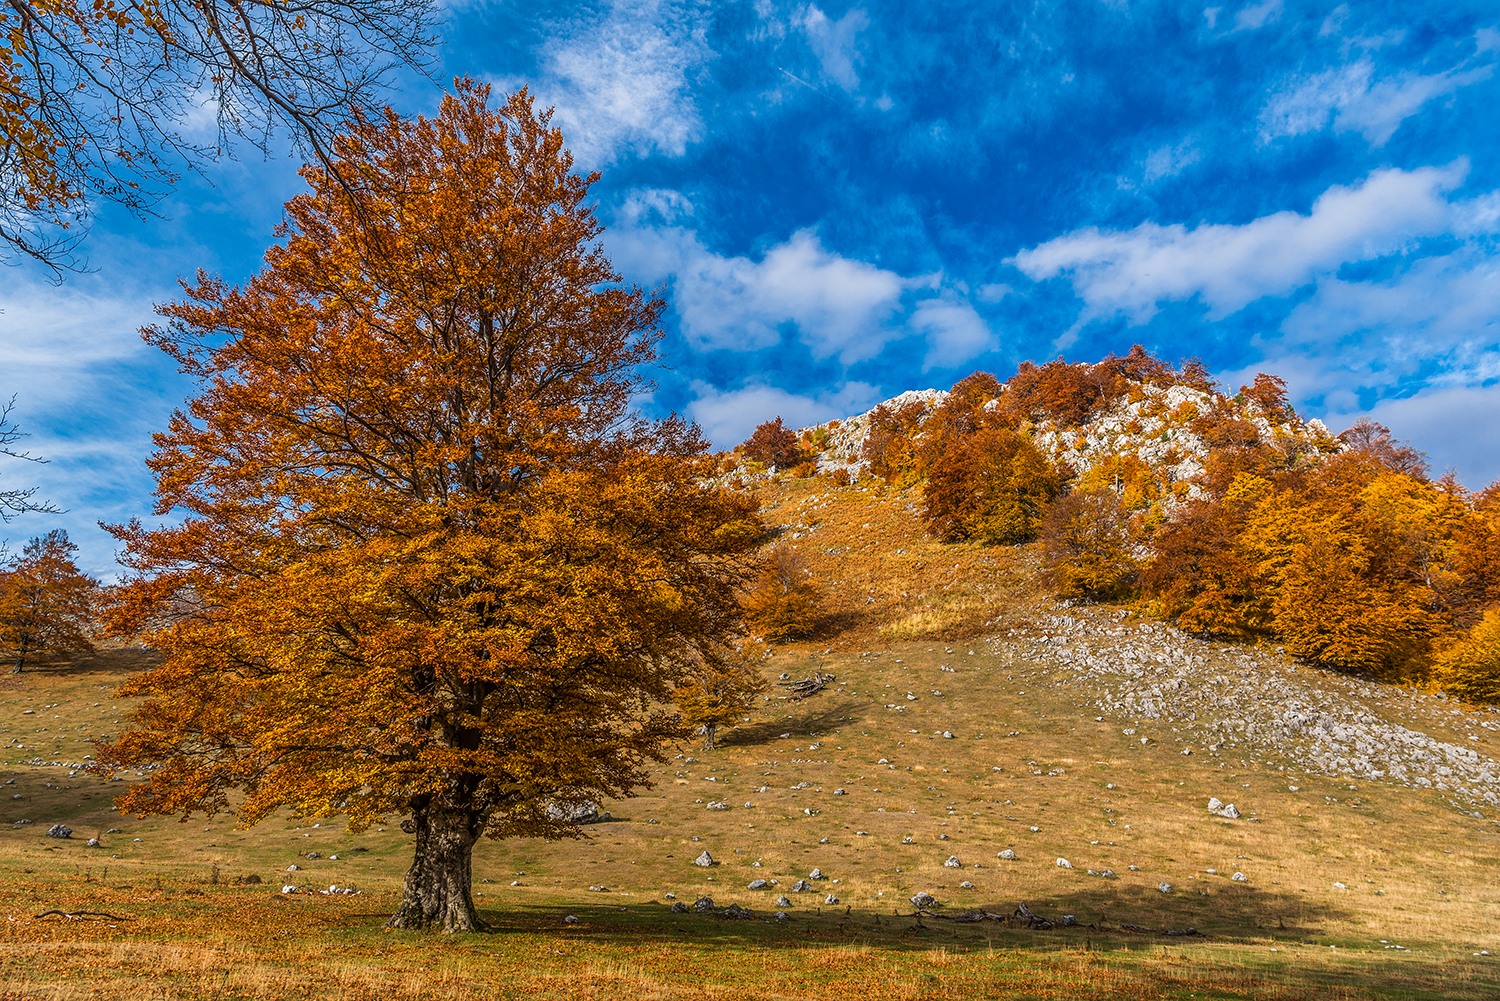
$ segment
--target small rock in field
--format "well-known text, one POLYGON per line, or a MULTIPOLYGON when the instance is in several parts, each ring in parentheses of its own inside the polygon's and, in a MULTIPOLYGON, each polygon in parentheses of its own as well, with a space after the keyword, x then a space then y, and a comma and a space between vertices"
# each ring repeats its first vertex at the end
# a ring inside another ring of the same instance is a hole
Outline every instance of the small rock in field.
POLYGON ((1337 889, 1347 889, 1347 886, 1341 882, 1334 882, 1333 887, 1337 889))
POLYGON ((607 892, 607 887, 600 885, 591 885, 589 888, 590 891, 595 892, 607 892))
POLYGON ((777 911, 775 914, 775 920, 778 922, 786 922, 788 915, 783 911, 777 911))
POLYGON ((297 892, 299 888, 298 885, 288 884, 283 886, 280 892, 283 894, 291 894, 297 892))
POLYGON ((1077 926, 1078 923, 1074 915, 1067 914, 1062 917, 1062 925, 1069 927, 1077 926))
POLYGON ((825 905, 835 905, 839 903, 839 899, 836 895, 830 894, 825 898, 825 905))
POLYGON ((822 873, 821 868, 814 868, 810 873, 808 878, 812 880, 820 880, 828 878, 822 873))
POLYGON ((846 791, 842 788, 838 788, 833 791, 833 795, 837 796, 841 796, 846 795, 846 791))
POLYGON ((951 868, 962 868, 962 863, 954 856, 950 855, 948 859, 944 861, 943 866, 951 868))
POLYGON ((711 810, 726 810, 730 808, 727 803, 720 801, 711 801, 706 804, 706 809, 711 810))
POLYGON ((300 871, 300 867, 296 864, 292 864, 287 867, 286 871, 291 872, 300 871))
POLYGON ((1005 849, 998 853, 996 857, 1007 860, 1015 860, 1017 857, 1016 853, 1011 849, 1005 849))
POLYGON ((921 891, 910 898, 911 903, 920 910, 928 908, 937 904, 936 898, 926 891, 921 891))
POLYGON ((949 731, 943 731, 942 736, 946 739, 953 739, 954 735, 949 731))
POLYGON ((1129 871, 1139 871, 1139 867, 1132 864, 1128 866, 1129 871))
POLYGON ((715 903, 711 897, 704 896, 695 901, 692 906, 692 910, 697 913, 702 913, 709 912, 715 909, 715 903))
POLYGON ((960 887, 964 889, 974 889, 974 884, 970 881, 966 880, 960 883, 960 887))
POLYGON ((715 863, 709 852, 706 849, 695 859, 693 864, 703 867, 712 867, 715 863))
POLYGON ((1060 857, 1056 859, 1056 866, 1062 868, 1072 868, 1071 862, 1065 858, 1060 857))
POLYGON ((564 917, 564 923, 571 925, 576 924, 580 921, 576 916, 571 914, 564 917))
POLYGON ((59 823, 51 826, 46 833, 48 837, 59 838, 69 838, 72 832, 71 828, 65 824, 59 823))
POLYGON ((1169 894, 1172 890, 1172 885, 1166 882, 1158 883, 1158 890, 1164 894, 1169 894))
POLYGON ((775 902, 775 906, 780 907, 789 907, 793 905, 791 901, 786 895, 780 895, 775 902))
POLYGON ((99 847, 100 843, 98 839, 90 837, 86 843, 86 847, 94 848, 95 847, 99 847))
POLYGON ((765 889, 769 885, 767 880, 763 879, 756 879, 748 884, 747 889, 756 890, 765 889))
POLYGON ((1236 871, 1231 877, 1231 881, 1244 882, 1248 881, 1246 876, 1241 872, 1236 871))
POLYGON ((791 892, 807 892, 812 890, 812 885, 806 880, 800 879, 795 882, 791 888, 791 892))
POLYGON ((671 906, 671 911, 675 913, 687 913, 690 911, 690 907, 683 901, 676 901, 671 906))
POLYGON ((677 900, 675 893, 667 892, 669 893, 664 894, 664 899, 671 900, 677 900))
POLYGON ((1111 869, 1106 868, 1100 872, 1100 876, 1104 878, 1111 879, 1117 878, 1116 873, 1111 869))

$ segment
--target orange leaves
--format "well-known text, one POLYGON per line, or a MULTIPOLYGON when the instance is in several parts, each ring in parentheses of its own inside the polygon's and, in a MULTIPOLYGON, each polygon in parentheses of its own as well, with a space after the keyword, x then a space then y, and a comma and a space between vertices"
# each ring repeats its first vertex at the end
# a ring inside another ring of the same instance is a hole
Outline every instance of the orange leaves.
POLYGON ((267 253, 265 267, 241 288, 202 276, 184 301, 160 308, 172 326, 146 333, 199 381, 200 393, 161 436, 152 463, 163 504, 190 512, 178 528, 116 527, 139 576, 126 589, 119 626, 142 626, 167 659, 134 686, 152 697, 108 760, 162 766, 128 805, 142 810, 187 812, 222 802, 223 789, 245 788, 248 822, 286 805, 303 814, 345 813, 356 828, 390 813, 412 813, 419 832, 460 814, 474 834, 566 834, 541 808, 549 796, 621 796, 648 780, 645 765, 682 726, 668 708, 676 684, 721 654, 740 622, 739 596, 761 528, 751 498, 702 486, 713 469, 697 430, 675 418, 650 424, 628 410, 641 363, 653 357, 662 302, 619 281, 595 242, 599 230, 560 135, 521 92, 492 109, 487 88, 464 81, 435 120, 357 120, 332 170, 361 187, 361 205, 325 171, 306 172, 313 191, 289 203, 283 243, 267 253))
POLYGON ((796 434, 782 423, 782 419, 779 415, 775 420, 761 423, 742 447, 746 458, 759 463, 784 469, 794 466, 801 461, 803 453, 796 434))
POLYGON ((753 666, 741 660, 726 660, 715 663, 707 662, 676 686, 674 698, 685 723, 690 727, 703 730, 705 749, 714 750, 718 731, 736 722, 755 706, 758 696, 766 689, 766 681, 753 666))
POLYGON ((98 584, 78 569, 71 558, 77 547, 69 541, 66 531, 58 530, 30 540, 19 556, 0 569, 0 648, 14 658, 13 672, 20 673, 27 662, 39 657, 71 652, 91 652, 98 584))
POLYGON ((767 639, 779 639, 807 634, 815 626, 822 613, 822 595, 804 559, 798 551, 786 545, 776 545, 768 553, 755 584, 744 602, 746 621, 767 639))

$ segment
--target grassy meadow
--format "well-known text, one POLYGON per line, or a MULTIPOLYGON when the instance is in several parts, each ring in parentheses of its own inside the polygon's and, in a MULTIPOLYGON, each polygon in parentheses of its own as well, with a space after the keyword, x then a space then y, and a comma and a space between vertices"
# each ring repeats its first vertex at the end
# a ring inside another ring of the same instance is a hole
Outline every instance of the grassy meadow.
MULTIPOLYGON (((832 671, 837 681, 821 694, 796 702, 777 690, 713 752, 685 745, 638 798, 604 805, 614 816, 575 841, 484 842, 475 850, 476 899, 493 932, 466 936, 382 932, 410 857, 410 839, 394 823, 353 836, 337 818, 279 818, 239 831, 232 816, 136 819, 111 811, 116 784, 52 762, 82 763, 93 735, 118 731, 131 709, 110 691, 150 653, 121 648, 0 680, 0 930, 0 998, 915 998, 1493 998, 1500 995, 1500 824, 1460 812, 1434 791, 1306 774, 1292 792, 1270 753, 1234 761, 1128 735, 1081 692, 988 638, 1036 636, 1056 605, 1035 587, 1035 551, 938 545, 922 533, 915 494, 834 487, 817 478, 765 487, 766 519, 807 555, 828 595, 828 615, 817 636, 767 650, 768 677, 832 671), (1021 901, 1060 926, 1044 932, 1004 923, 913 919, 909 896, 929 891, 946 917, 977 908, 1010 915, 1021 901), (750 907, 757 921, 672 912, 668 895, 750 907), (1203 809, 1209 795, 1237 802, 1248 816, 1229 822, 1203 809), (790 892, 815 866, 827 876, 809 892, 790 892), (100 912, 85 919, 35 916, 49 909, 100 912), (770 921, 781 893, 792 899, 785 922, 770 921), (45 836, 58 821, 74 828, 69 840, 45 836), (719 864, 705 869, 691 863, 706 849, 719 864), (356 888, 358 895, 318 894, 331 886, 356 888)), ((1500 741, 1486 729, 1473 749, 1500 758, 1500 741)))

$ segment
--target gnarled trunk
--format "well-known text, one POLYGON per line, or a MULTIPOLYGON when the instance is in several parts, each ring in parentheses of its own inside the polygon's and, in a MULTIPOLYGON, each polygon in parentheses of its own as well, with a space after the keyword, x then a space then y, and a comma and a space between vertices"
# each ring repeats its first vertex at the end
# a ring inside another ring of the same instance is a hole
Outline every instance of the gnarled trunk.
POLYGON ((472 850, 484 827, 485 816, 477 811, 421 805, 401 827, 417 836, 413 862, 406 876, 401 904, 386 924, 387 928, 425 928, 439 923, 445 932, 476 931, 486 927, 477 914, 472 897, 472 850))

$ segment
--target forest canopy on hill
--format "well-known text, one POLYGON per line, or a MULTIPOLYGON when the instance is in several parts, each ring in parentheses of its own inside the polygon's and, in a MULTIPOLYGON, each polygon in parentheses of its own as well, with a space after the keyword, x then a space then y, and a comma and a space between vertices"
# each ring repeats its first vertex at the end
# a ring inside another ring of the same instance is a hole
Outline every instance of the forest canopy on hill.
MULTIPOLYGON (((1362 421, 1339 435, 1295 413, 1281 379, 1264 373, 1232 395, 1220 390, 1196 360, 1174 368, 1139 347, 1093 364, 1024 363, 1006 383, 982 371, 963 379, 946 394, 911 394, 862 416, 804 431, 805 455, 779 458, 799 476, 822 471, 841 478, 864 469, 896 488, 920 487, 927 530, 945 542, 1041 543, 1050 586, 1067 599, 1132 601, 1187 631, 1219 638, 1277 643, 1310 660, 1391 680, 1430 682, 1474 701, 1500 701, 1500 482, 1471 493, 1450 473, 1434 480, 1421 454, 1372 421, 1362 421)), ((750 459, 763 452, 764 428, 741 452, 750 459)))

